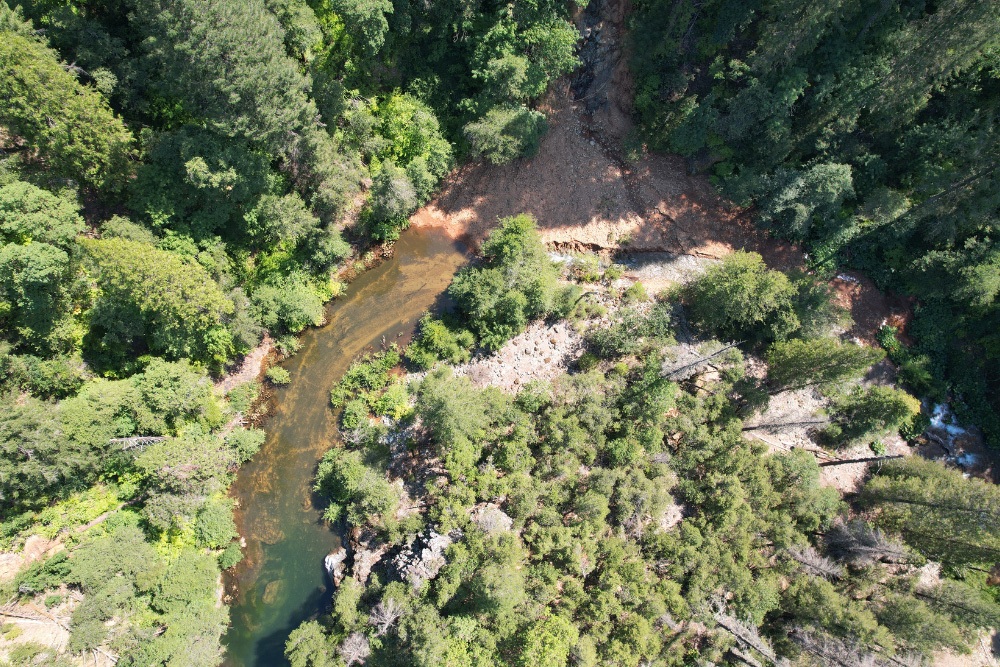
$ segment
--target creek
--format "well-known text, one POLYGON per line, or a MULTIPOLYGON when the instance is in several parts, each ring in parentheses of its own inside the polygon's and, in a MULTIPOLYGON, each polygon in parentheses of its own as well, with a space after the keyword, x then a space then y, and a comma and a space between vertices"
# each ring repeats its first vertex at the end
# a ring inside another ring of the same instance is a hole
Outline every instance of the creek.
POLYGON ((338 439, 335 417, 329 402, 329 390, 361 352, 408 338, 422 314, 438 301, 458 267, 467 259, 466 248, 433 228, 405 230, 395 247, 394 256, 359 276, 327 309, 327 324, 303 333, 300 351, 281 365, 290 372, 291 384, 276 391, 266 424, 267 439, 259 452, 239 472, 230 494, 239 503, 235 518, 240 533, 247 541, 244 560, 226 575, 226 588, 233 596, 230 627, 225 637, 226 667, 286 666, 283 650, 288 634, 303 621, 315 616, 329 604, 333 590, 323 567, 323 557, 341 544, 337 534, 323 519, 312 486, 317 461, 338 439))

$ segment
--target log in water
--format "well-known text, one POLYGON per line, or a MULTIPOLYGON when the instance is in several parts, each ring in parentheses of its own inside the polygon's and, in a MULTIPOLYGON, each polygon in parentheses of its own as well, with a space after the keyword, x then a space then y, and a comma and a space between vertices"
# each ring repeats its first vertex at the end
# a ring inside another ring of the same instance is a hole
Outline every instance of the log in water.
POLYGON ((463 247, 437 230, 406 230, 396 245, 394 257, 360 276, 348 287, 347 292, 328 307, 328 324, 304 333, 300 351, 283 365, 291 374, 291 385, 278 391, 266 426, 267 438, 260 452, 241 469, 230 494, 240 503, 235 520, 247 544, 245 560, 227 578, 227 588, 236 595, 231 610, 232 623, 225 639, 228 666, 245 667, 284 665, 283 648, 288 635, 299 623, 315 615, 330 599, 329 583, 323 568, 323 558, 340 544, 337 535, 321 519, 311 491, 316 462, 336 439, 334 416, 329 403, 329 390, 362 351, 409 336, 421 314, 433 306, 467 256, 463 247))

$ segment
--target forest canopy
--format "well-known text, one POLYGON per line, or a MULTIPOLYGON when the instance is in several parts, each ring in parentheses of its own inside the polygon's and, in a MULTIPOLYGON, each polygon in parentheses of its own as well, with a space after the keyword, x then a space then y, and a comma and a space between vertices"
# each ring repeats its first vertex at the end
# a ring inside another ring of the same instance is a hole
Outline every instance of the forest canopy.
MULTIPOLYGON (((738 249, 682 284, 654 294, 604 255, 551 253, 538 229, 563 223, 506 211, 404 348, 390 342, 361 356, 330 389, 328 408, 342 436, 317 463, 314 487, 324 522, 352 543, 328 608, 293 631, 284 648, 293 667, 372 665, 618 666, 707 664, 896 667, 931 663, 943 650, 963 654, 1000 621, 995 573, 1000 497, 995 486, 939 462, 901 454, 927 428, 929 407, 948 403, 994 445, 1000 442, 1000 216, 997 115, 1000 108, 1000 3, 973 0, 640 0, 616 5, 627 28, 626 58, 605 64, 635 95, 615 102, 636 124, 622 147, 589 142, 631 178, 629 160, 644 151, 672 151, 767 233, 801 245, 808 259, 802 271, 777 271, 759 254, 738 249), (913 305, 905 332, 883 325, 875 348, 853 341, 827 281, 849 266, 913 305), (500 389, 468 370, 518 339, 556 326, 577 348, 542 360, 551 374, 500 389), (789 397, 818 409, 807 418, 809 451, 751 436, 770 407, 789 397), (844 495, 825 483, 824 466, 858 453, 879 462, 844 495)), ((273 391, 297 378, 280 366, 233 375, 242 360, 295 354, 305 328, 322 325, 345 283, 391 253, 413 214, 464 161, 479 161, 485 178, 538 153, 548 131, 552 97, 579 68, 581 38, 610 54, 610 32, 582 28, 585 0, 112 0, 0 0, 0 549, 22 567, 0 579, 4 603, 69 632, 58 649, 19 638, 19 621, 0 618, 0 666, 65 665, 100 655, 119 666, 220 665, 229 613, 217 592, 221 574, 244 558, 229 485, 266 439, 261 424, 273 391)))

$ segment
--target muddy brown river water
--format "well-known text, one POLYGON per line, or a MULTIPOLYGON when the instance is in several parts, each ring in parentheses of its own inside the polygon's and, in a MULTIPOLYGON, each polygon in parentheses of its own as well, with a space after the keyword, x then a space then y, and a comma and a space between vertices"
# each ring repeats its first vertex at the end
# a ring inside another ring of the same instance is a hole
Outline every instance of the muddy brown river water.
POLYGON ((240 503, 235 520, 247 544, 244 560, 227 579, 227 590, 235 596, 231 609, 231 625, 225 639, 228 667, 286 666, 282 651, 288 635, 300 622, 314 616, 329 602, 331 590, 323 568, 323 557, 340 544, 336 533, 321 518, 311 490, 316 463, 337 438, 335 419, 329 403, 329 391, 356 356, 368 349, 409 336, 418 319, 441 296, 458 267, 467 259, 465 248, 436 229, 410 229, 396 243, 394 257, 356 278, 344 295, 327 306, 328 323, 303 334, 300 351, 282 365, 291 373, 291 385, 277 391, 266 426, 267 438, 259 453, 241 469, 230 494, 240 503))

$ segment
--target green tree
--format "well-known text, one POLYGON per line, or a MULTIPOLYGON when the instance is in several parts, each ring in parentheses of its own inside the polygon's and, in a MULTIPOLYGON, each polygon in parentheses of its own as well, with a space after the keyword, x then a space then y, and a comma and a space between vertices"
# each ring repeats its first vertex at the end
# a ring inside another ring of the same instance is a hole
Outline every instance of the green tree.
POLYGON ((222 364, 230 357, 232 341, 223 320, 233 311, 233 305, 201 266, 192 262, 186 262, 176 255, 145 244, 122 239, 88 240, 81 242, 93 264, 100 291, 92 316, 92 343, 100 355, 121 363, 124 351, 131 346, 147 345, 150 350, 172 358, 188 357, 213 364, 222 364))
POLYGON ((760 215, 766 226, 776 226, 783 235, 796 240, 803 240, 809 237, 813 226, 822 227, 838 217, 842 204, 854 195, 851 166, 842 164, 819 164, 800 173, 782 171, 775 175, 769 188, 773 193, 762 202, 760 215))
MULTIPOLYGON (((100 93, 80 83, 72 73, 63 67, 56 53, 37 39, 14 31, 10 27, 2 26, 0 34, 0 68, 4 73, 0 80, 0 123, 14 135, 23 139, 57 176, 74 179, 86 186, 114 191, 120 189, 126 182, 132 155, 132 136, 120 119, 115 116, 100 93)), ((0 11, 9 16, 10 10, 5 6, 0 11)))
POLYGON ((859 378, 872 366, 882 360, 885 355, 881 350, 853 344, 845 344, 834 338, 800 339, 776 342, 767 351, 768 372, 767 379, 773 391, 795 390, 811 386, 819 386, 840 383, 859 378))
POLYGON ((139 4, 137 11, 137 23, 147 35, 144 46, 159 75, 154 85, 165 95, 180 101, 188 114, 205 121, 222 134, 259 143, 273 151, 278 151, 289 143, 288 134, 311 124, 317 111, 307 96, 309 82, 285 51, 283 31, 278 21, 261 0, 237 3, 232 0, 188 1, 162 1, 139 4))
POLYGON ((325 322, 325 313, 322 299, 316 289, 309 283, 304 275, 297 273, 290 276, 276 277, 255 289, 251 296, 252 309, 256 320, 273 333, 298 333, 308 326, 317 326, 325 322))
POLYGON ((307 621, 293 630, 286 641, 285 648, 285 655, 288 659, 292 667, 336 667, 340 663, 335 656, 335 647, 324 632, 322 627, 317 621, 307 621))
POLYGON ((61 197, 23 181, 15 181, 0 187, 0 238, 3 242, 23 245, 33 242, 44 242, 68 252, 72 251, 74 240, 85 228, 84 220, 79 214, 79 206, 69 198, 61 197))
POLYGON ((331 0, 331 7, 342 18, 355 47, 366 60, 372 60, 384 44, 386 33, 389 28, 387 16, 393 14, 393 3, 389 0, 331 0))
POLYGON ((685 288, 684 297, 692 322, 706 332, 723 339, 761 341, 783 340, 799 328, 799 322, 793 308, 794 286, 784 273, 768 269, 759 254, 739 251, 726 257, 721 263, 711 267, 705 274, 685 288))
POLYGON ((387 481, 383 473, 365 465, 359 452, 335 448, 326 453, 318 466, 315 489, 333 501, 334 511, 327 516, 343 513, 348 522, 355 526, 369 525, 379 528, 392 528, 396 522, 395 515, 400 501, 399 490, 387 481))
POLYGON ((229 241, 245 244, 250 239, 256 242, 268 240, 268 227, 276 223, 259 210, 263 196, 272 194, 274 177, 270 168, 270 157, 265 153, 250 147, 243 141, 231 139, 208 130, 186 125, 174 131, 157 135, 143 143, 148 160, 138 170, 136 179, 130 185, 130 206, 145 217, 155 229, 169 229, 191 235, 198 239, 210 238, 214 234, 224 234, 229 241))
POLYGON ((491 109, 480 118, 466 125, 463 131, 475 155, 482 156, 494 164, 505 164, 520 156, 532 156, 537 152, 541 138, 547 130, 547 123, 544 114, 522 106, 513 108, 497 107, 491 109))
POLYGON ((891 431, 908 426, 920 411, 920 401, 899 389, 878 386, 869 388, 857 387, 849 393, 835 399, 831 410, 833 423, 823 431, 823 438, 838 445, 882 437, 891 431))
POLYGON ((380 172, 373 180, 369 205, 365 218, 365 225, 370 236, 377 241, 389 241, 398 239, 400 231, 409 224, 408 217, 416 208, 418 203, 417 193, 406 171, 396 166, 391 162, 385 162, 380 172))
POLYGON ((452 147, 442 135, 438 120, 432 109, 412 95, 404 94, 394 94, 378 105, 376 117, 378 135, 386 141, 386 147, 378 152, 377 158, 383 161, 388 160, 404 169, 414 189, 417 204, 422 204, 428 200, 441 178, 447 174, 452 164, 452 147))
POLYGON ((172 438, 149 445, 136 458, 136 464, 145 477, 143 484, 148 496, 143 509, 143 516, 155 530, 164 531, 181 526, 195 519, 206 498, 224 491, 231 478, 230 467, 232 460, 227 456, 228 450, 221 440, 212 436, 191 435, 172 438))
POLYGON ((502 219, 500 225, 483 244, 481 251, 483 258, 482 266, 473 265, 459 272, 448 289, 448 293, 455 301, 459 309, 468 316, 481 345, 489 349, 496 349, 513 336, 523 331, 529 321, 545 314, 552 308, 555 290, 555 271, 541 242, 534 219, 530 215, 523 215, 502 219))
POLYGON ((877 525, 902 535, 906 542, 928 557, 954 567, 994 562, 1000 550, 1000 532, 997 528, 1000 517, 1000 492, 995 486, 975 478, 965 478, 959 471, 947 468, 940 463, 915 457, 885 463, 879 474, 868 481, 861 494, 863 504, 874 511, 877 525))
POLYGON ((90 479, 95 472, 98 462, 98 453, 87 448, 79 448, 75 442, 68 442, 61 436, 58 415, 53 405, 30 398, 18 403, 6 398, 0 416, 0 503, 7 507, 32 503, 49 495, 90 479))
POLYGON ((65 286, 71 276, 70 258, 63 250, 43 242, 24 245, 10 244, 0 246, 0 321, 13 335, 13 342, 20 343, 32 351, 45 352, 54 349, 68 352, 74 347, 72 339, 66 340, 67 336, 56 331, 60 322, 66 315, 71 302, 65 286))

